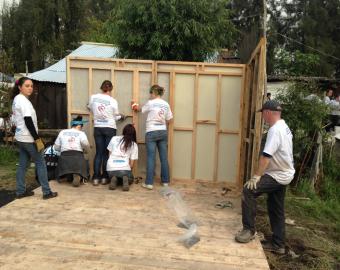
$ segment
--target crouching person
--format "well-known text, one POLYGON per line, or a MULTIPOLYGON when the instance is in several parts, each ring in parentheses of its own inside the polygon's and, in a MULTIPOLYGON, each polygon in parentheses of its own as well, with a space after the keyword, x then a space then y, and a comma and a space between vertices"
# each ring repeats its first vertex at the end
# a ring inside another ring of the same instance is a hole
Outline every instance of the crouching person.
POLYGON ((88 121, 83 121, 81 115, 71 121, 71 129, 62 130, 59 134, 55 142, 54 146, 56 150, 61 152, 58 162, 57 173, 57 178, 59 179, 65 177, 72 182, 74 187, 79 187, 81 179, 88 179, 89 171, 88 166, 88 162, 84 156, 84 152, 89 152, 89 143, 86 134, 82 130, 83 124, 88 121))
POLYGON ((132 170, 134 163, 134 161, 138 159, 138 147, 136 141, 136 130, 132 124, 129 124, 124 127, 122 136, 113 136, 107 148, 109 152, 109 158, 107 164, 107 170, 110 181, 109 189, 113 190, 116 189, 117 184, 118 180, 122 179, 123 191, 129 191, 129 186, 133 181, 133 177, 132 170))

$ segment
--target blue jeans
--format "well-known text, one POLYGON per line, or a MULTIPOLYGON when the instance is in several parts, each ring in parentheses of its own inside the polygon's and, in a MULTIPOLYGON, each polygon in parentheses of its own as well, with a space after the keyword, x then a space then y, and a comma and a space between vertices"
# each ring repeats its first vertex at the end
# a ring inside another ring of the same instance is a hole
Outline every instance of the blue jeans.
POLYGON ((17 144, 19 148, 19 164, 17 168, 16 177, 16 194, 19 195, 25 193, 26 189, 25 182, 25 178, 26 170, 30 163, 31 157, 35 164, 39 182, 40 182, 42 189, 44 195, 49 194, 51 191, 48 181, 46 164, 42 154, 38 152, 35 144, 31 143, 19 142, 18 140, 17 144))
POLYGON ((156 152, 156 146, 158 149, 161 165, 161 179, 162 183, 169 183, 169 174, 168 157, 167 159, 168 151, 168 135, 167 130, 161 130, 155 131, 147 132, 145 138, 147 154, 147 172, 146 179, 145 183, 152 185, 154 181, 155 162, 156 152))
POLYGON ((104 127, 95 127, 94 130, 94 136, 96 148, 96 152, 94 160, 94 172, 93 179, 108 178, 108 175, 106 170, 106 166, 108 158, 109 157, 107 147, 110 141, 113 136, 116 136, 116 129, 104 127))
POLYGON ((265 193, 267 193, 267 207, 271 228, 273 233, 272 237, 272 241, 276 246, 281 247, 285 247, 285 225, 284 202, 286 186, 282 185, 269 175, 265 174, 261 178, 257 185, 257 188, 254 190, 250 190, 246 188, 243 189, 242 206, 242 218, 243 228, 255 232, 256 204, 256 198, 260 196, 265 193))

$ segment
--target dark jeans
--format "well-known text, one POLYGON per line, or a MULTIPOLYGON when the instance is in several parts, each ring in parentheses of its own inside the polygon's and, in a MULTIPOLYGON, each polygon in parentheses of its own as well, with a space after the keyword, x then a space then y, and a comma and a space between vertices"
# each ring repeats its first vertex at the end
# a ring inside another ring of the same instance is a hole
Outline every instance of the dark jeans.
POLYGON ((94 179, 108 178, 108 175, 106 171, 106 166, 108 158, 108 152, 107 147, 110 141, 113 136, 116 136, 116 129, 104 127, 95 127, 94 130, 94 136, 96 148, 96 152, 94 160, 94 172, 93 179, 94 179))
POLYGON ((284 200, 286 187, 278 183, 275 179, 268 175, 263 175, 260 180, 257 184, 256 190, 250 190, 246 188, 243 189, 242 204, 242 218, 243 228, 251 230, 254 234, 255 231, 256 205, 256 198, 265 193, 267 193, 267 205, 268 213, 270 221, 271 228, 273 233, 272 240, 274 244, 280 247, 284 247, 285 239, 285 225, 284 204, 284 200))
POLYGON ((132 171, 128 170, 118 170, 116 171, 108 171, 109 180, 111 180, 112 177, 116 177, 117 179, 117 183, 122 183, 122 177, 127 175, 130 186, 133 182, 134 176, 133 177, 132 171))
POLYGON ((31 157, 33 161, 34 161, 38 177, 39 183, 41 184, 42 190, 44 195, 48 194, 52 191, 49 186, 46 166, 45 161, 42 154, 38 152, 35 143, 27 143, 18 141, 17 144, 19 148, 19 164, 17 168, 16 177, 16 195, 24 194, 26 190, 25 180, 26 170, 30 163, 31 157))
POLYGON ((168 152, 168 135, 167 130, 161 130, 155 131, 147 132, 145 136, 146 147, 147 153, 147 172, 146 179, 145 183, 152 185, 154 181, 155 162, 156 154, 156 148, 158 148, 159 155, 161 164, 161 179, 162 183, 169 183, 169 177, 168 152))

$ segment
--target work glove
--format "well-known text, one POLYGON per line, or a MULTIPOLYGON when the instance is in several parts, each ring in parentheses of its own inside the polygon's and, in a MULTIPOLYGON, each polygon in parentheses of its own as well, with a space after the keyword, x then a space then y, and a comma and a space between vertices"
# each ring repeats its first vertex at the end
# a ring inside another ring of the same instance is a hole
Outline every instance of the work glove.
POLYGON ((138 111, 139 107, 139 104, 133 101, 131 101, 131 109, 134 111, 138 111))
POLYGON ((39 138, 35 140, 36 148, 37 146, 37 151, 40 152, 43 150, 44 150, 45 147, 43 142, 41 138, 39 138))
POLYGON ((244 185, 244 187, 251 190, 255 190, 257 188, 257 184, 260 180, 261 176, 256 175, 255 174, 252 178, 247 181, 244 185))
POLYGON ((123 121, 127 118, 126 117, 124 114, 120 113, 120 117, 119 121, 123 121))

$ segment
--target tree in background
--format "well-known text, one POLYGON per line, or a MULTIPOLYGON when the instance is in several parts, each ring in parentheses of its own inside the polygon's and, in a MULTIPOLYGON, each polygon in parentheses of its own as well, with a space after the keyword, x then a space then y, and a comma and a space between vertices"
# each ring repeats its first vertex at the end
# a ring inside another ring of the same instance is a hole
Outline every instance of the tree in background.
POLYGON ((107 28, 111 36, 116 38, 111 42, 118 45, 121 57, 148 59, 165 60, 202 61, 213 54, 217 49, 229 47, 232 42, 234 29, 229 17, 230 11, 227 7, 228 1, 224 0, 208 1, 210 0, 142 0, 138 1, 128 0, 121 0, 118 7, 113 13, 112 17, 107 24, 107 28))

